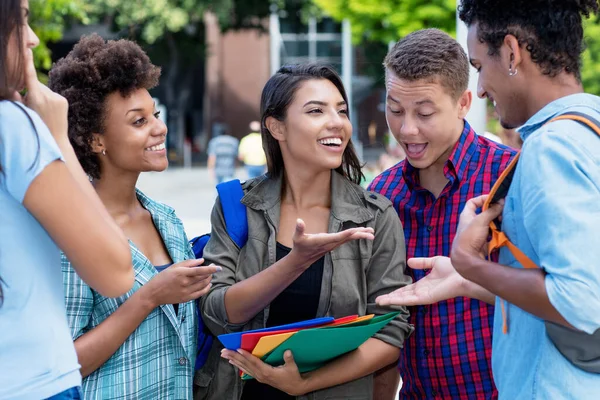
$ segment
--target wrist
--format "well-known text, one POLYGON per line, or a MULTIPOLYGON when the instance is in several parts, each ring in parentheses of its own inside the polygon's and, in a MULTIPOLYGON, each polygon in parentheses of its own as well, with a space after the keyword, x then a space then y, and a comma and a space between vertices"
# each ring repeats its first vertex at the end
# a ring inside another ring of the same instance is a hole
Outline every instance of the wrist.
POLYGON ((292 249, 289 254, 285 258, 288 266, 293 272, 299 271, 303 271, 310 267, 312 263, 308 260, 301 256, 297 254, 297 252, 292 249))
POLYGON ((314 391, 318 389, 314 385, 315 378, 314 377, 314 373, 309 372, 300 375, 301 377, 301 382, 296 391, 295 396, 302 396, 314 391))
POLYGON ((161 305, 157 300, 155 295, 150 281, 146 284, 141 287, 136 293, 138 294, 141 303, 144 308, 150 311, 161 305))

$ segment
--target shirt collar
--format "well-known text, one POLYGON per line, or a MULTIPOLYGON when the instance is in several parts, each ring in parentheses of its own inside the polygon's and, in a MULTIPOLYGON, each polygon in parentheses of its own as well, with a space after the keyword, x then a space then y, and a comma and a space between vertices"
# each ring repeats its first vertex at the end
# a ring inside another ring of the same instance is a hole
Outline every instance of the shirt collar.
POLYGON ((563 113, 566 109, 579 106, 598 108, 598 101, 596 97, 592 95, 584 93, 579 93, 560 98, 549 103, 536 113, 522 126, 518 130, 521 137, 524 140, 537 130, 549 120, 558 115, 563 113))
MULTIPOLYGON (((463 130, 458 140, 455 144, 449 157, 444 166, 444 175, 451 181, 462 181, 467 171, 467 166, 472 156, 477 150, 478 146, 477 135, 468 122, 465 119, 463 130)), ((415 187, 418 181, 418 169, 414 168, 406 159, 403 165, 403 176, 410 188, 415 187)))

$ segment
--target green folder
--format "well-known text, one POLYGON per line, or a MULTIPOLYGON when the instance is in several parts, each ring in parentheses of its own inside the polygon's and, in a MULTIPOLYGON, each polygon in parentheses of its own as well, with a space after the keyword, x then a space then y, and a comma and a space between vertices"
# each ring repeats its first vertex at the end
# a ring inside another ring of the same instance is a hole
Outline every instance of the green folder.
MULTIPOLYGON (((397 316, 400 312, 393 312, 383 315, 377 316, 367 321, 352 324, 330 327, 303 329, 292 336, 268 354, 261 359, 266 363, 273 366, 279 366, 284 364, 283 355, 286 350, 291 350, 295 361, 301 373, 317 369, 331 360, 356 349, 397 316)), ((250 375, 244 374, 242 380, 252 379, 250 375)))

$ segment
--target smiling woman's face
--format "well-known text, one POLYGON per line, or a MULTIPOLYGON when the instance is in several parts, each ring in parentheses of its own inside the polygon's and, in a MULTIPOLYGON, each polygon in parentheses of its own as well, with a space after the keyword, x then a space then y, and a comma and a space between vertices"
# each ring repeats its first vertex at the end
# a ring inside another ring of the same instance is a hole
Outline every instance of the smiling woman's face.
POLYGON ((101 146, 95 146, 95 151, 99 153, 101 172, 110 164, 110 168, 131 172, 164 171, 168 166, 165 144, 167 130, 166 126, 158 117, 154 102, 147 89, 136 89, 131 95, 124 97, 118 92, 110 94, 106 100, 106 111, 103 134, 98 134, 97 138, 101 146), (101 154, 104 149, 106 154, 101 154))
POLYGON ((284 160, 287 163, 293 160, 301 165, 309 165, 318 169, 329 170, 338 168, 342 163, 342 156, 352 135, 352 126, 348 117, 348 107, 337 87, 327 79, 313 79, 303 82, 297 90, 287 110, 285 119, 281 127, 281 134, 275 137, 279 142, 284 160))

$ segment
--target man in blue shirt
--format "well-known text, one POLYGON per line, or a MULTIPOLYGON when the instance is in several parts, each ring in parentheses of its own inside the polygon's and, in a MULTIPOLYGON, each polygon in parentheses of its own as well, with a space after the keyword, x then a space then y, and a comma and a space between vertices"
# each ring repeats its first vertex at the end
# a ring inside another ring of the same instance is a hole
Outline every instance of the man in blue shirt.
POLYGON ((600 238, 597 232, 600 221, 600 137, 591 129, 574 121, 548 122, 557 115, 577 111, 600 121, 600 98, 583 93, 579 70, 583 36, 582 17, 598 11, 597 0, 564 0, 557 2, 505 0, 501 1, 463 0, 459 10, 460 18, 469 26, 468 45, 471 64, 479 71, 478 96, 492 100, 504 128, 519 128, 524 145, 504 206, 496 205, 477 215, 487 196, 470 199, 461 216, 451 255, 452 262, 442 257, 422 260, 420 268, 432 268, 428 277, 406 289, 379 299, 380 304, 409 304, 433 302, 465 294, 496 304, 492 354, 493 373, 500 400, 561 399, 597 399, 600 392, 600 375, 584 371, 573 364, 561 354, 547 335, 545 320, 590 334, 600 329, 600 238), (501 249, 499 263, 488 262, 481 255, 487 241, 489 222, 502 213, 502 230, 515 245, 541 269, 524 269, 505 246, 501 249), (504 322, 509 329, 503 331, 504 322))

